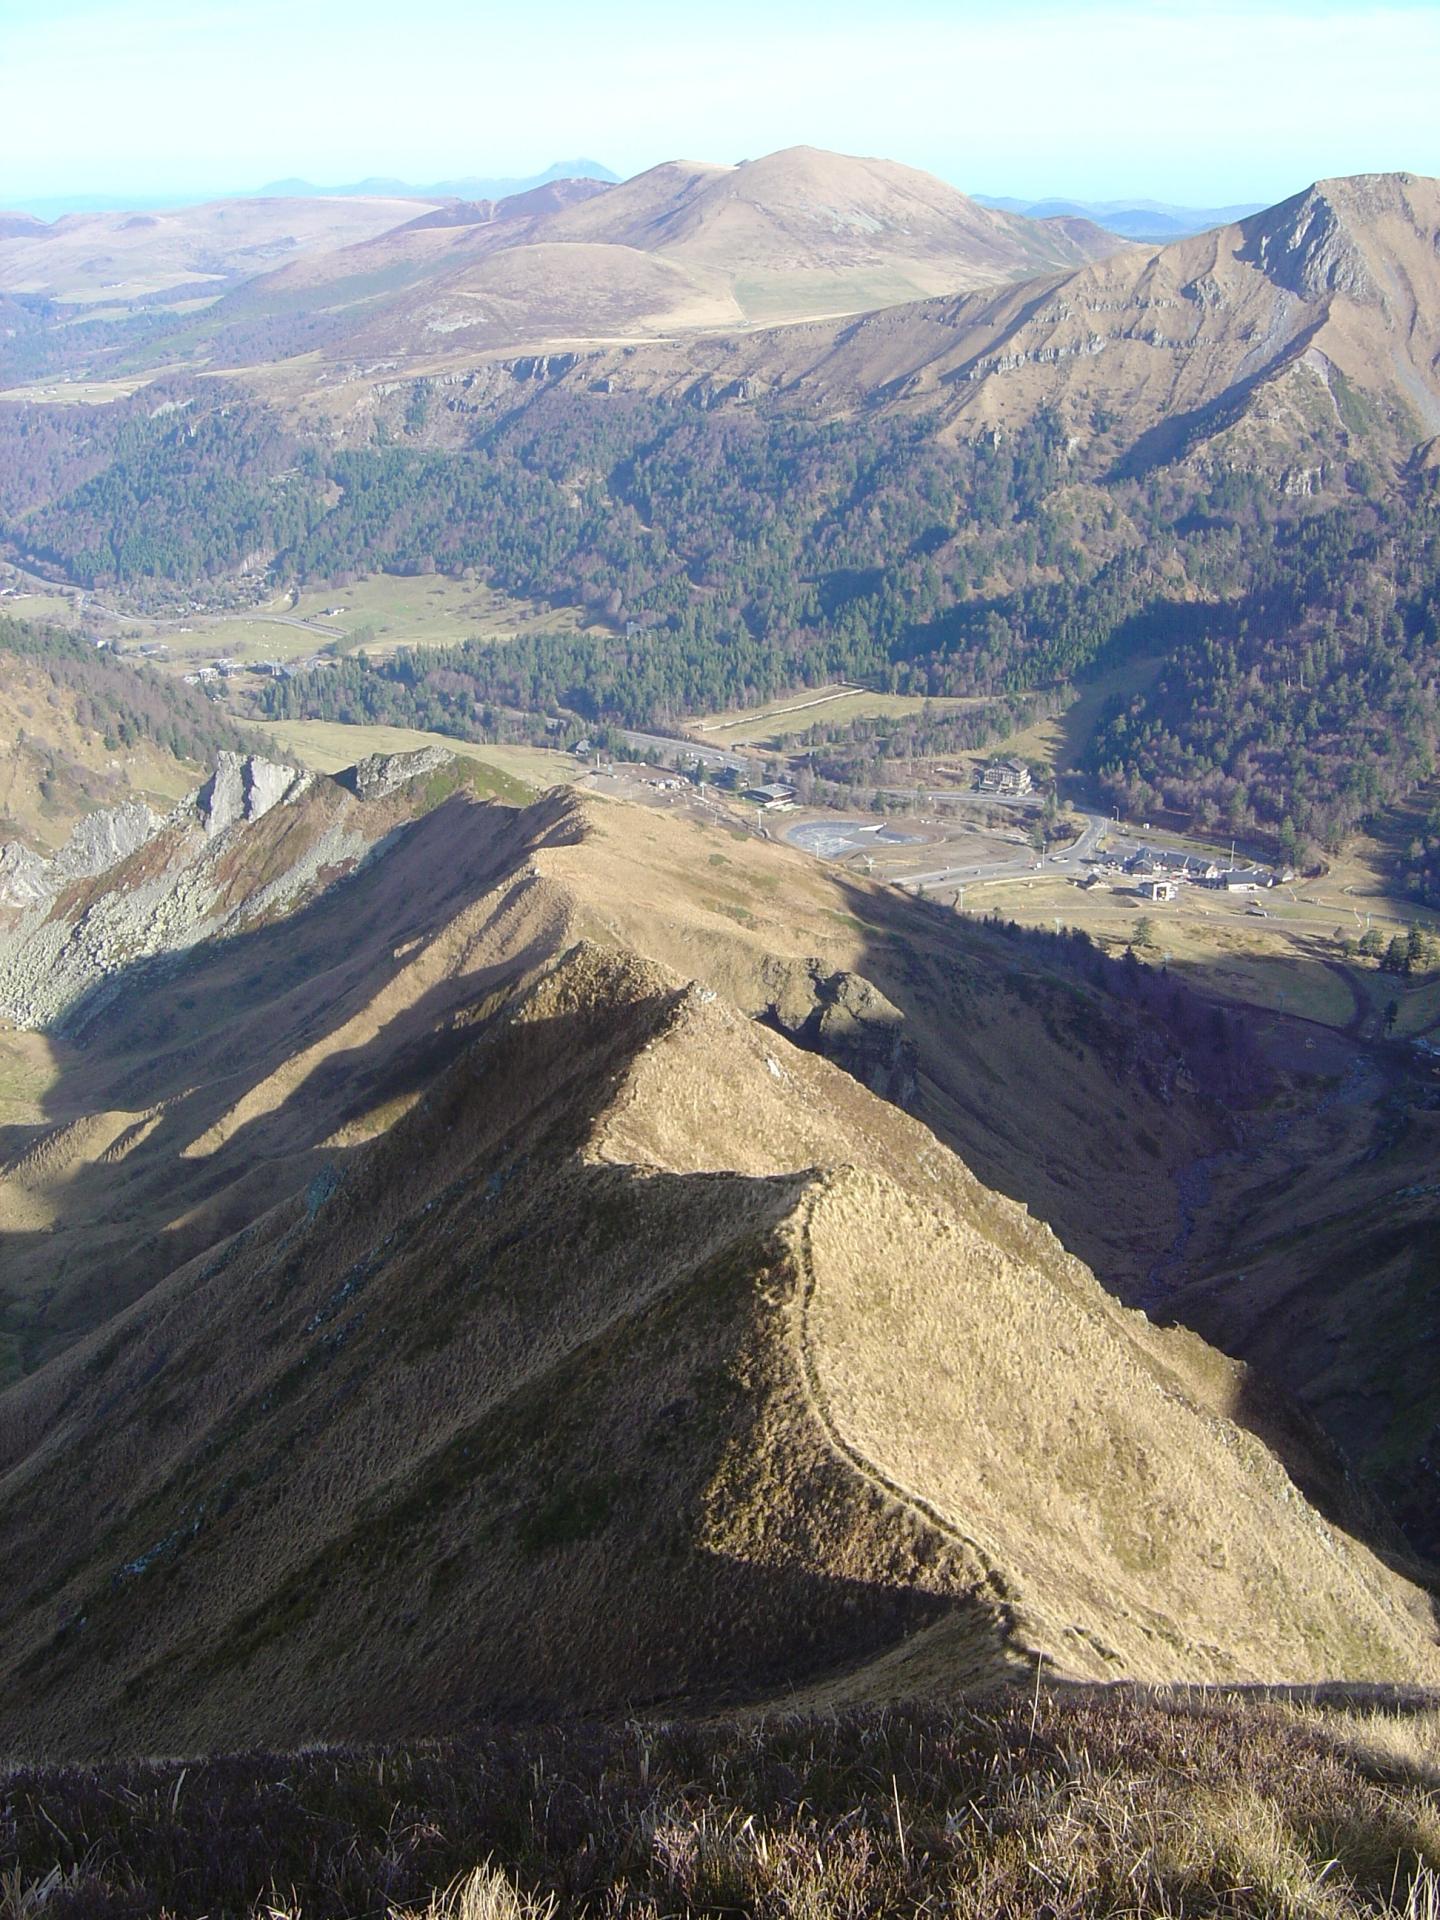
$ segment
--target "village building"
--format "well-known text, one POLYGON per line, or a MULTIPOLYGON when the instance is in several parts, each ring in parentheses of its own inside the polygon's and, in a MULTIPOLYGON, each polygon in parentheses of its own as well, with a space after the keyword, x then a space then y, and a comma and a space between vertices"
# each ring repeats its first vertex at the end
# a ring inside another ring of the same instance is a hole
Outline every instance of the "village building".
POLYGON ((795 788, 785 783, 769 783, 749 787, 744 790, 744 798, 767 811, 781 811, 790 809, 794 806, 795 788))
POLYGON ((1154 902, 1164 902, 1173 901, 1177 896, 1178 888, 1173 880, 1162 877, 1155 877, 1141 880, 1139 890, 1142 896, 1154 902))
POLYGON ((993 761, 977 771, 974 784, 977 790, 1005 795, 1024 795, 1032 791, 1033 781, 1029 768, 1020 760, 993 761))
POLYGON ((1212 861, 1174 849, 1148 848, 1133 854, 1126 863, 1126 871, 1133 877, 1165 875, 1175 879, 1196 883, 1212 882, 1220 872, 1219 867, 1212 861))

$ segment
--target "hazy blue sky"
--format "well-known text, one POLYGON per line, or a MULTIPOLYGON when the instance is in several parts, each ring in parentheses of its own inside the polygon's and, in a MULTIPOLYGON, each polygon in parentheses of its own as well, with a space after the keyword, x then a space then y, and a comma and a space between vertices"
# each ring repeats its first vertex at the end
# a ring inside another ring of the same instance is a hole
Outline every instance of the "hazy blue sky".
POLYGON ((737 0, 702 8, 677 0, 539 0, 531 6, 452 0, 0 0, 0 205, 49 193, 208 193, 296 174, 329 184, 376 172, 418 180, 463 174, 526 174, 558 158, 588 155, 626 174, 670 156, 729 161, 800 142, 905 160, 979 192, 1107 197, 1131 193, 1196 203, 1275 199, 1325 174, 1399 168, 1440 174, 1440 0, 1369 6, 1338 0, 1254 0, 1203 6, 1184 0, 1115 0, 1092 6, 1013 0, 1006 6, 910 0, 737 0))

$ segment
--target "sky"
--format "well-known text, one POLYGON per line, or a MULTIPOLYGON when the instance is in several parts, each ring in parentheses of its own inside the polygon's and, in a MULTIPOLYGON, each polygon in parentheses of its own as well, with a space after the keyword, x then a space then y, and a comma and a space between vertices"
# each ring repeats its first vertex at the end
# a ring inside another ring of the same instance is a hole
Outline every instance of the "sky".
POLYGON ((1106 199, 1140 196, 1198 206, 1274 201, 1325 175, 1397 169, 1440 175, 1440 0, 1362 6, 1350 0, 1107 0, 1103 5, 949 0, 727 0, 721 8, 668 0, 548 0, 527 7, 463 0, 0 0, 0 207, 55 194, 197 198, 296 175, 326 186, 379 174, 419 183, 466 175, 523 177, 558 159, 586 156, 627 175, 667 158, 733 161, 801 143, 906 161, 978 193, 1106 199))

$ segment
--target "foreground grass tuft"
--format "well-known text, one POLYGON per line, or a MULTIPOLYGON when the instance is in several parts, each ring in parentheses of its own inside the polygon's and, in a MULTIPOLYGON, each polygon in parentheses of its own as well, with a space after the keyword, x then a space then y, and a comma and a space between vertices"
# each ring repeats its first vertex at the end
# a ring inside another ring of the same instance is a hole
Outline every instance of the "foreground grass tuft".
POLYGON ((210 1920, 562 1920, 580 1914, 640 1920, 727 1913, 767 1920, 846 1920, 846 1916, 944 1914, 963 1920, 1240 1915, 1305 1920, 1381 1915, 1440 1920, 1440 1804, 1425 1740, 1402 1763, 1334 1715, 1299 1716, 1277 1706, 1167 1702, 1140 1693, 1055 1694, 1031 1698, 715 1725, 581 1725, 478 1733, 446 1745, 16 1770, 0 1781, 0 1920, 210 1916, 210 1920))

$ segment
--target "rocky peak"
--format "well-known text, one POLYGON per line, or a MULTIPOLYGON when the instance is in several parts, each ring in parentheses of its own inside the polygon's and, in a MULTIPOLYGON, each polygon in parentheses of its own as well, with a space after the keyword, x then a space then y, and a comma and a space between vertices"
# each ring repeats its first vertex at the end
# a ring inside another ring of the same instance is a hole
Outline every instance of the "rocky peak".
POLYGON ((1246 239, 1239 256, 1259 268, 1271 281, 1311 302, 1336 293, 1366 305, 1380 305, 1380 293, 1364 257, 1361 238, 1364 227, 1384 210, 1384 195, 1362 191, 1370 182, 1322 182, 1241 224, 1246 239))
POLYGON ((208 837, 214 837, 240 820, 254 821, 277 805, 296 801, 312 784, 313 775, 288 765, 269 761, 258 756, 225 751, 220 754, 214 774, 197 795, 196 803, 208 837))

